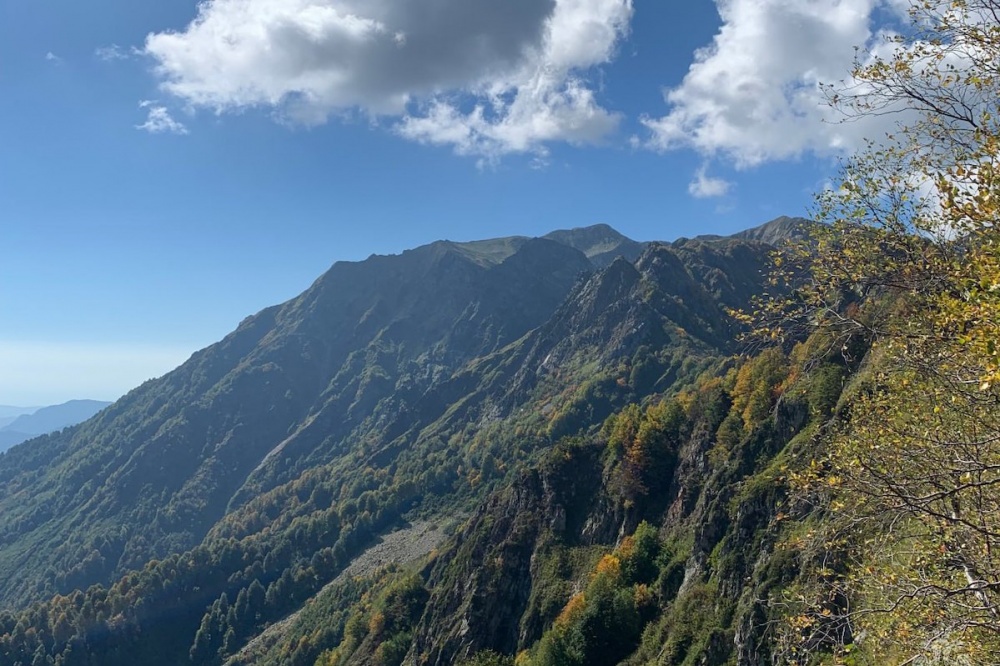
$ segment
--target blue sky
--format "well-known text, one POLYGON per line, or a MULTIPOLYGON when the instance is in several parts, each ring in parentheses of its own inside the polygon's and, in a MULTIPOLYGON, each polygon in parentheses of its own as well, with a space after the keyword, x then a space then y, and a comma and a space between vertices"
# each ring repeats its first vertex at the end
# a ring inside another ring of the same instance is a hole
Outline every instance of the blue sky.
POLYGON ((805 215, 814 191, 835 173, 836 158, 856 147, 865 128, 832 123, 816 85, 847 74, 855 46, 877 38, 871 17, 888 7, 878 0, 710 0, 676 3, 648 0, 213 0, 205 4, 140 0, 0 0, 0 404, 47 404, 74 398, 114 399, 143 380, 161 374, 231 330, 244 316, 299 293, 334 262, 393 252, 442 238, 461 240, 546 231, 603 222, 640 241, 736 231, 784 214, 805 215))

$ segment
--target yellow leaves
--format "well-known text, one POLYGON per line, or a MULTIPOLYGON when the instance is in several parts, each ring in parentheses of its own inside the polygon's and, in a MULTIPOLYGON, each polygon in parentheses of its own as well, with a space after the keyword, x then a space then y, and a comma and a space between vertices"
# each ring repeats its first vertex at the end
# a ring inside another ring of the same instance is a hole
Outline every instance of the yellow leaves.
POLYGON ((608 554, 602 557, 597 566, 595 571, 595 575, 606 575, 616 579, 620 577, 621 573, 621 559, 615 555, 608 554))
POLYGON ((619 565, 621 559, 629 559, 634 554, 635 546, 635 538, 631 535, 624 538, 616 550, 617 555, 619 559, 619 565))
POLYGON ((586 606, 586 601, 584 593, 580 592, 572 596, 555 620, 554 624, 559 627, 567 627, 582 613, 586 606))
POLYGON ((816 618, 810 615, 800 614, 789 619, 789 624, 794 628, 800 630, 807 629, 816 624, 817 620, 816 618))
POLYGON ((733 400, 733 408, 739 412, 747 429, 750 430, 760 424, 766 417, 774 401, 781 392, 783 382, 789 372, 787 361, 779 349, 769 349, 746 363, 739 369, 732 394, 733 400))
POLYGON ((369 621, 368 628, 370 634, 377 636, 381 635, 384 629, 386 619, 383 613, 379 611, 375 611, 372 615, 369 621))
MULTIPOLYGON (((983 479, 981 470, 1000 468, 1000 272, 1000 123, 995 120, 1000 99, 1000 82, 992 65, 1000 59, 1000 22, 989 16, 990 3, 980 0, 941 3, 919 0, 912 4, 913 30, 899 32, 894 56, 858 63, 855 74, 865 87, 833 91, 832 101, 858 116, 903 107, 912 112, 888 141, 872 145, 847 163, 836 185, 817 196, 818 216, 825 225, 814 240, 812 262, 776 261, 780 277, 798 288, 794 298, 766 303, 758 319, 784 314, 786 319, 769 322, 761 338, 775 339, 806 326, 826 332, 824 349, 850 351, 841 341, 857 336, 874 343, 862 368, 867 374, 844 411, 844 421, 828 435, 829 456, 790 473, 793 489, 822 499, 851 534, 859 608, 897 608, 893 612, 865 618, 873 646, 882 638, 915 646, 935 631, 934 622, 961 623, 975 600, 926 597, 899 601, 899 589, 947 589, 966 585, 956 573, 954 541, 962 543, 963 558, 998 552, 1000 541, 949 523, 952 511, 970 512, 970 522, 1000 533, 1000 478, 983 479), (793 267, 806 267, 804 284, 795 282, 793 267), (976 54, 957 68, 952 54, 976 54)), ((759 376, 744 366, 733 389, 734 407, 749 424, 759 415, 759 376)), ((792 616, 790 626, 805 635, 824 614, 816 612, 792 616)), ((994 561, 982 560, 983 570, 1000 576, 994 561)), ((985 614, 975 620, 1000 625, 985 614)), ((897 654, 873 663, 895 663, 897 654)))
POLYGON ((643 608, 652 605, 655 601, 655 595, 647 584, 639 584, 634 587, 633 597, 635 605, 639 608, 643 608))

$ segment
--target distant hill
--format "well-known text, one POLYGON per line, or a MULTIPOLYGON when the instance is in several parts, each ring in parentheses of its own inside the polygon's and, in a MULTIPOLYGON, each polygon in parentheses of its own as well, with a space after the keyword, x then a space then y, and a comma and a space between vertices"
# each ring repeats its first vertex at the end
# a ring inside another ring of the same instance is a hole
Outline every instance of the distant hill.
POLYGON ((23 407, 4 405, 0 405, 0 418, 6 418, 13 417, 15 418, 23 414, 28 414, 36 411, 39 407, 23 407))
POLYGON ((0 453, 33 437, 33 435, 15 431, 7 431, 5 428, 0 430, 0 453))
POLYGON ((72 400, 62 404, 39 408, 3 408, 13 410, 22 409, 26 411, 12 417, 0 429, 0 452, 36 436, 56 431, 87 420, 109 405, 109 402, 92 400, 72 400))
POLYGON ((4 405, 0 405, 0 429, 4 428, 15 420, 21 415, 30 414, 37 411, 38 407, 23 407, 4 405))

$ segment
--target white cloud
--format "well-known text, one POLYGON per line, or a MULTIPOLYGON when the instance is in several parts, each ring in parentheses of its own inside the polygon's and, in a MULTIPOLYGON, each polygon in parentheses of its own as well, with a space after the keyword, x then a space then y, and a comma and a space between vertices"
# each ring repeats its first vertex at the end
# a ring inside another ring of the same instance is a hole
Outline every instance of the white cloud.
POLYGON ((536 52, 517 69, 505 76, 496 77, 474 89, 481 99, 471 111, 461 111, 457 105, 446 100, 433 100, 420 115, 406 117, 397 129, 403 136, 426 143, 453 145, 459 154, 478 154, 494 159, 505 153, 533 151, 545 155, 544 144, 554 141, 566 141, 576 144, 598 143, 616 129, 621 115, 604 109, 596 100, 594 91, 580 72, 612 60, 618 42, 627 32, 632 13, 631 0, 560 0, 548 21, 543 39, 536 52))
POLYGON ((57 62, 55 63, 61 62, 62 59, 51 51, 48 51, 45 56, 45 60, 51 62, 57 62))
POLYGON ((200 5, 197 17, 183 31, 149 34, 144 51, 154 59, 165 90, 192 105, 220 113, 258 107, 276 110, 283 119, 308 124, 324 123, 331 115, 358 110, 374 117, 390 117, 399 135, 418 141, 453 146, 457 152, 493 159, 508 152, 544 153, 546 142, 598 142, 617 127, 618 116, 600 107, 588 78, 589 69, 612 59, 617 42, 628 30, 633 0, 220 0, 208 0, 200 5))
POLYGON ((894 118, 881 118, 868 122, 847 122, 828 106, 820 84, 835 84, 849 78, 857 47, 884 49, 884 40, 872 23, 873 12, 879 8, 900 11, 900 0, 716 0, 723 24, 711 44, 698 51, 682 83, 664 92, 669 111, 661 117, 642 120, 651 133, 646 145, 657 150, 691 148, 706 156, 719 156, 733 160, 738 167, 749 167, 769 161, 794 158, 806 153, 833 155, 858 147, 865 136, 876 136, 893 125, 894 118))
POLYGON ((720 197, 726 195, 730 190, 732 183, 720 178, 711 177, 707 175, 707 165, 702 165, 696 172, 693 180, 689 183, 688 192, 696 198, 707 198, 720 197))
POLYGON ((132 52, 116 44, 112 44, 107 46, 96 48, 94 54, 97 58, 106 62, 110 62, 120 60, 127 60, 132 56, 132 52))
POLYGON ((173 118, 166 107, 158 104, 153 100, 144 100, 139 103, 139 107, 147 110, 147 120, 135 128, 152 133, 167 133, 181 135, 189 134, 186 126, 173 118))
POLYGON ((400 135, 423 143, 453 146, 457 153, 465 155, 479 155, 492 162, 507 153, 534 152, 543 158, 548 154, 543 143, 554 141, 567 141, 573 143, 596 143, 616 128, 620 117, 601 108, 594 99, 593 92, 577 79, 562 82, 544 81, 515 92, 511 101, 499 100, 491 106, 477 105, 471 112, 463 112, 448 102, 436 101, 423 111, 423 115, 405 117, 397 129, 400 135))
POLYGON ((0 404, 54 404, 73 399, 84 398, 113 400, 148 379, 161 375, 176 367, 190 356, 193 349, 145 345, 10 341, 0 339, 0 404))

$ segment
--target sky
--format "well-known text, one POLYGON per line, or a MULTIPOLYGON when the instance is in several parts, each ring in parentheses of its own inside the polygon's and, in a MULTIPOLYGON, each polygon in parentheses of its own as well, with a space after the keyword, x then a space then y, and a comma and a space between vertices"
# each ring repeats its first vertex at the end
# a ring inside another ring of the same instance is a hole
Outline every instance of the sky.
POLYGON ((144 380, 163 374, 234 328, 246 316, 297 295, 334 262, 392 253, 439 239, 468 240, 606 223, 638 241, 732 232, 784 215, 807 215, 815 192, 836 175, 836 165, 877 128, 845 122, 826 106, 820 85, 848 78, 857 45, 877 50, 887 18, 899 11, 900 0, 209 0, 199 4, 189 0, 0 0, 0 404, 44 405, 76 398, 115 399, 144 380))

